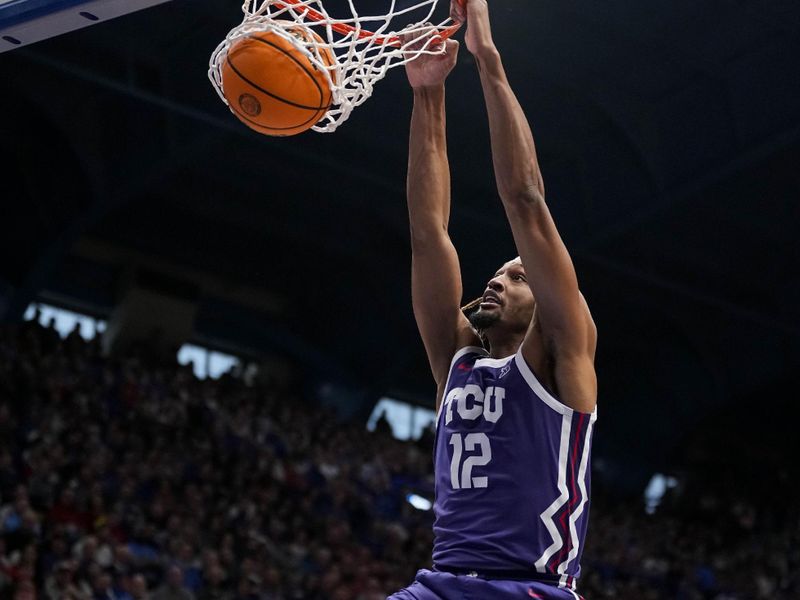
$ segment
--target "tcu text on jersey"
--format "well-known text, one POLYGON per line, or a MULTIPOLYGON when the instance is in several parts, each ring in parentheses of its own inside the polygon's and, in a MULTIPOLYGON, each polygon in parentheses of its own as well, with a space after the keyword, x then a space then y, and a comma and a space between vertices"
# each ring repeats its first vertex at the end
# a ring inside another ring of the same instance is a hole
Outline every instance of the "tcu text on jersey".
POLYGON ((456 387, 450 391, 445 399, 445 407, 446 413, 445 424, 449 425, 453 418, 453 406, 461 419, 472 421, 481 417, 492 423, 497 423, 503 414, 503 403, 506 393, 504 387, 494 386, 487 388, 485 392, 477 385, 471 384, 464 387, 456 387))

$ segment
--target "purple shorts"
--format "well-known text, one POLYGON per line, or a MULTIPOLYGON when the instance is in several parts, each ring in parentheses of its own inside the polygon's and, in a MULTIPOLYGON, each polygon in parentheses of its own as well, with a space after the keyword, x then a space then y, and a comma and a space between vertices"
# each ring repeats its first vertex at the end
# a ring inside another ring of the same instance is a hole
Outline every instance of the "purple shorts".
POLYGON ((582 600, 581 596, 567 588, 560 588, 540 582, 530 581, 515 581, 488 579, 466 575, 457 575, 446 572, 419 570, 414 582, 408 587, 388 597, 387 600, 520 600, 528 598, 543 600, 582 600))

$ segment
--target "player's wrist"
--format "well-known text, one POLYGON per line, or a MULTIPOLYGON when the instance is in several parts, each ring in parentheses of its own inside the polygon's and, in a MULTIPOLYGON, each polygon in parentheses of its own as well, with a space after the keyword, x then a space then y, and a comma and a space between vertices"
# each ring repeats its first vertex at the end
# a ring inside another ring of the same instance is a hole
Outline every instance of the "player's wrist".
POLYGON ((438 83, 430 84, 412 85, 412 87, 415 99, 420 98, 436 97, 444 94, 445 86, 444 81, 438 83))
POLYGON ((477 60, 482 61, 493 60, 491 59, 499 58, 499 52, 492 39, 490 39, 476 44, 469 50, 477 60))

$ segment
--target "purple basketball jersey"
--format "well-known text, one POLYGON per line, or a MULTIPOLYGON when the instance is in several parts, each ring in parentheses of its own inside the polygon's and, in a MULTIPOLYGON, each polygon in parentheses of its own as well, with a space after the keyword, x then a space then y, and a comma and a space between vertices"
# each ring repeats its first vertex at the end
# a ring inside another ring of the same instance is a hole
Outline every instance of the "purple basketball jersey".
POLYGON ((452 361, 446 388, 437 419, 435 454, 436 487, 433 560, 435 568, 503 572, 530 572, 562 587, 573 589, 580 572, 580 562, 589 515, 591 437, 596 415, 577 412, 558 401, 540 383, 520 353, 501 359, 490 359, 482 348, 468 347, 457 352, 452 361))

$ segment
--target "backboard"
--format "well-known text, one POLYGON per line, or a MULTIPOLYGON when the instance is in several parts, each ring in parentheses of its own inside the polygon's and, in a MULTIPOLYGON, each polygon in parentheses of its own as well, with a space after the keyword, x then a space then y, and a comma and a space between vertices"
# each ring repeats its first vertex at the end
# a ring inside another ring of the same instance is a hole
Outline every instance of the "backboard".
POLYGON ((122 15, 167 2, 168 0, 0 0, 0 53, 118 17, 122 15))

